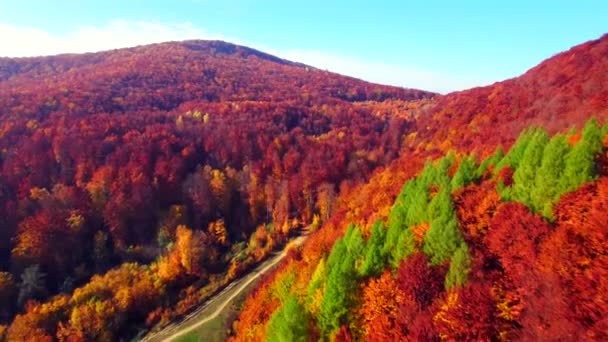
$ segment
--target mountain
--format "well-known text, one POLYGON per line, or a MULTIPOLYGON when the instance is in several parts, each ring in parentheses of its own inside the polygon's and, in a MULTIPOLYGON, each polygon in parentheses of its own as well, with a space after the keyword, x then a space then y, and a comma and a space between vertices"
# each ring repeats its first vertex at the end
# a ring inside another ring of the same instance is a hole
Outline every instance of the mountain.
POLYGON ((114 340, 130 338, 180 317, 287 242, 304 225, 313 232, 302 247, 292 251, 249 297, 232 330, 234 340, 332 339, 341 340, 606 340, 607 255, 603 217, 606 207, 608 112, 608 39, 608 35, 552 57, 521 76, 492 85, 444 95, 372 84, 279 59, 255 50, 222 42, 193 41, 161 44, 90 54, 0 60, 0 340, 114 340))
MULTIPOLYGON (((608 250, 604 243, 608 233, 602 217, 606 207, 608 126, 602 126, 608 117, 608 34, 599 39, 587 42, 550 58, 519 77, 488 86, 438 96, 408 112, 409 121, 399 158, 375 171, 368 182, 341 192, 330 219, 252 292, 234 326, 233 340, 313 340, 318 339, 386 341, 391 340, 606 340, 606 314, 608 310, 604 296, 608 283, 608 250)), ((391 101, 378 105, 385 112, 404 112, 397 101, 391 101)))
POLYGON ((248 48, 219 41, 188 41, 177 43, 165 43, 98 53, 14 59, 0 58, 0 105, 4 108, 13 108, 23 103, 30 111, 11 113, 16 115, 35 114, 34 110, 86 113, 112 112, 126 112, 146 109, 171 110, 188 101, 197 100, 212 102, 241 101, 301 101, 311 97, 316 100, 333 98, 349 101, 382 100, 389 98, 414 99, 429 97, 431 93, 422 91, 377 85, 316 69, 302 64, 294 63, 248 48))
POLYGON ((409 129, 410 115, 390 115, 381 108, 398 106, 412 112, 428 103, 435 93, 377 85, 291 62, 248 48, 217 41, 189 41, 159 44, 90 54, 8 59, 0 58, 0 339, 17 340, 114 340, 136 336, 141 330, 182 315, 230 281, 238 277, 283 244, 303 226, 326 219, 338 192, 366 182, 374 170, 397 158, 401 147, 400 137, 409 129))

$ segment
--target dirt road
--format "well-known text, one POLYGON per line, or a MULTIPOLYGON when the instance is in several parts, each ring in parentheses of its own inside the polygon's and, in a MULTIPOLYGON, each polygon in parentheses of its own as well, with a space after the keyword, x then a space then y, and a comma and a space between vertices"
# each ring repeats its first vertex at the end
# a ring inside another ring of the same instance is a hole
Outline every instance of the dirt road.
POLYGON ((194 331, 206 323, 212 320, 222 313, 223 310, 253 282, 276 266, 287 254, 287 250, 291 246, 302 244, 307 237, 304 235, 298 237, 290 242, 282 251, 262 263, 248 274, 234 281, 216 295, 212 297, 178 323, 173 323, 156 333, 146 335, 141 341, 146 342, 174 341, 194 331))

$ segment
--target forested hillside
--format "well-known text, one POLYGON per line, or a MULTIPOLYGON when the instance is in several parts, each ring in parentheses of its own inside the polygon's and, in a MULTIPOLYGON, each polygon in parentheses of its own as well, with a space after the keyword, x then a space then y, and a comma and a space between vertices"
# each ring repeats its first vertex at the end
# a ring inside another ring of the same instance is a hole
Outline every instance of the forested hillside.
POLYGON ((12 59, 0 58, 0 341, 111 341, 134 338, 142 332, 181 316, 280 247, 305 225, 313 232, 301 249, 295 249, 249 298, 233 330, 235 340, 305 340, 321 338, 343 340, 604 340, 608 329, 605 294, 608 286, 607 233, 602 214, 606 211, 607 188, 608 35, 552 57, 521 76, 488 86, 442 96, 422 91, 376 85, 280 59, 252 49, 221 42, 192 41, 151 45, 91 54, 12 59))
POLYGON ((402 136, 409 131, 416 111, 428 103, 432 93, 371 84, 280 59, 254 50, 222 42, 193 41, 152 45, 92 54, 12 59, 0 59, 0 340, 114 340, 133 337, 139 332, 183 314, 266 256, 302 226, 327 220, 338 193, 368 181, 373 170, 394 160, 400 153, 402 136), (375 109, 384 100, 407 104, 408 111, 396 117, 375 109))
MULTIPOLYGON (((413 113, 412 132, 403 137, 401 157, 374 173, 369 182, 341 193, 331 218, 262 283, 248 299, 234 328, 234 341, 335 340, 403 341, 464 340, 606 340, 608 306, 604 297, 608 283, 608 230, 603 218, 608 203, 606 158, 608 128, 602 126, 608 116, 608 35, 552 57, 520 77, 488 86, 436 97, 413 113)), ((394 101, 379 105, 386 112, 399 111, 394 101)))

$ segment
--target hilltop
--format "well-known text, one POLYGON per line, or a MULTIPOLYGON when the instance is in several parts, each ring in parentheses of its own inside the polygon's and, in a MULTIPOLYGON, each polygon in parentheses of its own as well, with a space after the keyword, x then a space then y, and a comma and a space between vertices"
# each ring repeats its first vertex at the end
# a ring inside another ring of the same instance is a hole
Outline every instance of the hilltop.
POLYGON ((314 103, 331 99, 355 101, 394 99, 410 100, 433 96, 431 92, 377 85, 284 60, 256 50, 220 41, 186 41, 164 43, 97 53, 60 55, 56 56, 27 58, 0 58, 0 105, 4 108, 13 108, 21 103, 26 105, 25 111, 13 114, 37 114, 28 110, 39 109, 72 113, 125 112, 137 110, 171 110, 186 102, 196 100, 210 102, 243 101, 305 101, 309 99, 314 103))

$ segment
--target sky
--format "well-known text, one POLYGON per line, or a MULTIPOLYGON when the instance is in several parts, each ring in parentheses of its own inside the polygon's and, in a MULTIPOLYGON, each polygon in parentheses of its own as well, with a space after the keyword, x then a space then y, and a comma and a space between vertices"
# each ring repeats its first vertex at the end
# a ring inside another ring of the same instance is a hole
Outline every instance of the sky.
POLYGON ((434 91, 444 93, 485 85, 520 75, 543 60, 573 46, 599 37, 608 31, 608 0, 548 1, 540 0, 430 1, 366 1, 192 0, 107 0, 103 1, 69 0, 0 0, 0 56, 15 57, 98 51, 172 40, 199 39, 217 39, 248 46, 288 59, 373 82, 434 91))

